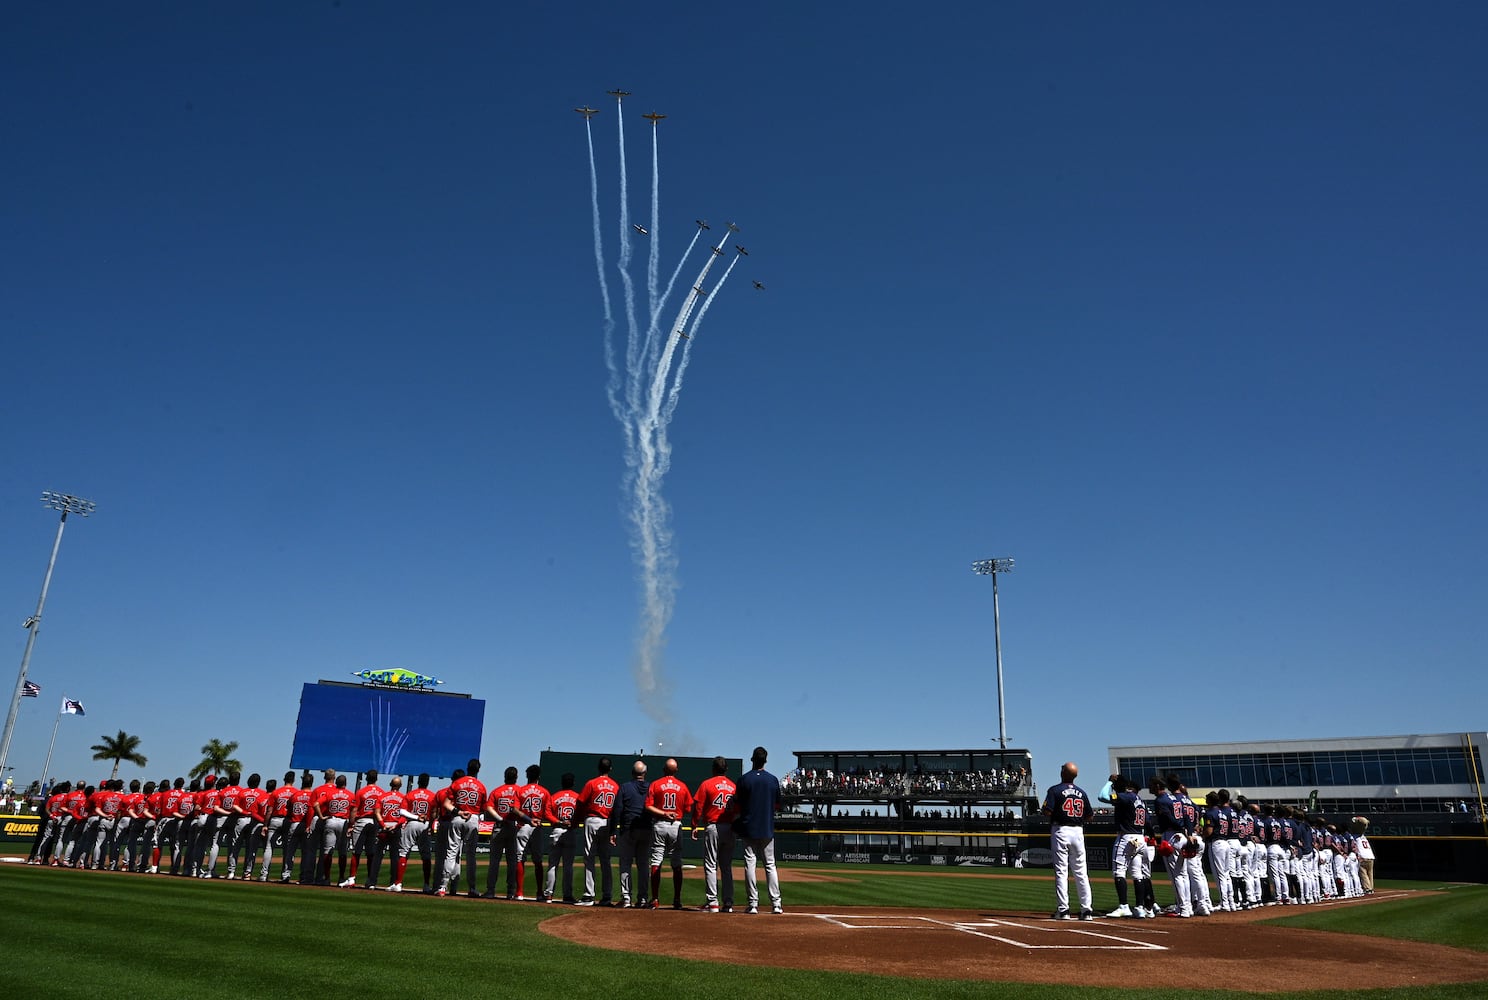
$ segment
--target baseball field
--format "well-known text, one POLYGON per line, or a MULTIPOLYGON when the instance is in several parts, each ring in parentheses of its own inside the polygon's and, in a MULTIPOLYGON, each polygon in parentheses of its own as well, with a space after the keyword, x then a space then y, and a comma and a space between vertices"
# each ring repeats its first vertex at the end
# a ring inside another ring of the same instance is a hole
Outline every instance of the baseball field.
MULTIPOLYGON (((0 864, 0 926, 18 986, 48 997, 147 996, 312 997, 409 993, 467 996, 561 995, 570 999, 692 996, 824 998, 831 1000, 968 997, 1130 1000, 1247 994, 1284 997, 1476 998, 1488 995, 1488 886, 1382 882, 1376 897, 1292 911, 1275 908, 1189 920, 1051 921, 1051 876, 1040 872, 928 871, 797 865, 782 869, 785 915, 575 909, 563 906, 49 869, 0 864)), ((1096 879, 1098 910, 1115 905, 1109 879, 1096 879)), ((701 903, 701 880, 694 871, 686 880, 685 904, 701 903)))

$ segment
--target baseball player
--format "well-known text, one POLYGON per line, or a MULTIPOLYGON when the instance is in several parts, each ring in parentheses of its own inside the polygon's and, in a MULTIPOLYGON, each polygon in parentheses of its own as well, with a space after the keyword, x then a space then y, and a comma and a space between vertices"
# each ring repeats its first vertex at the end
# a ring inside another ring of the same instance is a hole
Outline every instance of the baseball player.
MULTIPOLYGON (((287 771, 282 785, 272 788, 261 806, 264 817, 260 831, 263 842, 263 854, 259 878, 260 883, 267 881, 276 841, 281 845, 281 853, 287 851, 289 824, 288 816, 290 803, 296 791, 293 771, 287 771)), ((245 877, 252 867, 250 858, 249 868, 245 868, 245 877)))
POLYGON ((348 838, 350 845, 350 868, 346 878, 339 883, 339 888, 350 888, 355 886, 360 857, 365 853, 370 863, 376 842, 381 838, 382 828, 379 818, 379 802, 387 792, 377 784, 379 775, 376 770, 370 769, 364 773, 366 784, 355 792, 351 830, 348 838))
POLYGON ((122 795, 112 838, 108 848, 107 861, 108 870, 128 871, 135 860, 138 852, 138 841, 143 831, 145 794, 141 791, 141 783, 137 778, 130 782, 129 790, 122 795))
POLYGON ((613 876, 610 851, 611 842, 608 832, 609 818, 619 792, 619 786, 609 774, 613 763, 607 755, 598 759, 596 776, 588 781, 580 793, 580 814, 582 818, 584 838, 585 892, 578 905, 589 906, 595 905, 595 863, 602 864, 602 895, 600 906, 612 905, 613 876))
POLYGON ((316 827, 316 818, 313 803, 315 795, 312 776, 306 771, 302 776, 300 786, 291 797, 285 825, 286 831, 280 882, 287 883, 293 878, 293 869, 296 856, 300 859, 300 884, 313 883, 314 879, 313 869, 316 852, 311 843, 316 827))
POLYGON ((316 807, 316 812, 321 821, 320 868, 315 885, 332 885, 330 874, 333 857, 338 863, 337 885, 344 881, 347 859, 347 844, 348 828, 355 802, 355 793, 347 788, 347 775, 341 774, 336 777, 333 791, 320 799, 316 807))
POLYGON ((504 772, 504 783, 489 792, 485 805, 485 814, 493 823, 488 859, 485 898, 494 898, 501 862, 505 860, 507 867, 506 899, 516 899, 518 894, 516 872, 519 868, 517 841, 518 820, 516 811, 518 806, 519 787, 516 783, 518 769, 509 765, 504 772))
MULTIPOLYGON (((244 846, 244 841, 252 822, 251 811, 245 806, 245 793, 249 790, 240 784, 241 776, 239 772, 229 774, 227 787, 222 790, 218 806, 220 817, 218 842, 212 846, 209 868, 215 872, 219 851, 227 858, 227 879, 237 879, 237 858, 244 846)), ((249 777, 253 787, 254 802, 261 796, 260 775, 254 774, 249 777)))
POLYGON ((658 909, 662 866, 667 857, 671 858, 673 889, 673 909, 682 910, 683 867, 680 835, 681 821, 685 815, 692 824, 693 801, 690 790, 676 775, 679 765, 673 757, 665 761, 663 777, 651 783, 648 792, 646 807, 652 818, 652 845, 650 858, 651 908, 658 909))
POLYGON ((770 897, 772 914, 783 914, 783 908, 774 850, 774 817, 780 806, 780 784, 778 779, 764 768, 768 758, 766 748, 757 745, 751 753, 751 770, 742 776, 731 803, 736 813, 733 827, 736 838, 742 842, 747 902, 746 913, 756 914, 758 901, 757 866, 762 861, 766 876, 766 888, 770 897))
POLYGON ((692 837, 696 840, 700 831, 704 834, 703 857, 705 900, 701 908, 705 913, 732 912, 734 894, 732 861, 735 847, 733 800, 737 790, 735 782, 726 776, 727 759, 717 755, 712 761, 712 775, 700 784, 695 794, 692 837), (722 891, 720 895, 720 870, 722 875, 722 891))
POLYGON ((1219 910, 1227 912, 1234 910, 1234 886, 1230 876, 1238 841, 1234 828, 1234 816, 1229 807, 1229 790, 1220 790, 1224 793, 1210 791, 1206 796, 1206 804, 1201 816, 1201 828, 1205 840, 1209 847, 1209 861, 1220 895, 1219 910))
POLYGON ((540 765, 532 764, 526 770, 527 783, 519 788, 517 806, 515 810, 519 823, 516 832, 516 844, 518 863, 516 871, 518 900, 524 900, 525 859, 531 855, 535 874, 536 893, 541 897, 544 881, 543 856, 543 843, 540 831, 551 794, 538 781, 541 771, 540 765))
POLYGON ((28 859, 27 864, 43 865, 47 864, 54 844, 58 842, 59 835, 66 812, 64 806, 66 798, 70 791, 70 783, 64 781, 53 788, 44 805, 43 812, 46 818, 39 826, 40 835, 28 859))
POLYGON ((175 858, 180 849, 182 818, 181 802, 185 796, 184 779, 177 777, 174 783, 157 792, 157 823, 155 844, 151 858, 150 874, 159 873, 162 853, 164 853, 168 870, 174 868, 175 858))
POLYGON ((579 803, 579 795, 573 788, 575 777, 570 771, 560 776, 560 790, 552 795, 547 804, 544 818, 549 825, 548 866, 546 880, 540 898, 547 903, 553 903, 559 864, 562 868, 563 902, 569 904, 578 903, 573 894, 574 862, 578 832, 575 824, 579 803))
POLYGON ((1080 920, 1093 920, 1092 895, 1087 869, 1083 827, 1093 810, 1088 794, 1073 783, 1079 772, 1075 762, 1067 762, 1061 766, 1061 782, 1048 789, 1040 812, 1051 822, 1051 848, 1054 858, 1056 908, 1052 919, 1070 919, 1068 877, 1073 874, 1080 904, 1080 920))
POLYGON ((634 897, 636 906, 646 907, 649 882, 645 869, 651 854, 651 817, 646 808, 649 783, 646 779, 647 766, 643 760, 636 760, 632 767, 632 780, 621 786, 611 812, 608 829, 611 844, 618 847, 620 874, 621 908, 630 907, 632 903, 632 865, 636 867, 640 876, 634 897))
POLYGON ((479 817, 487 797, 485 785, 478 780, 480 760, 472 758, 467 765, 465 776, 451 783, 442 804, 444 862, 436 895, 442 897, 446 896, 450 887, 456 883, 461 856, 468 855, 468 867, 466 878, 469 895, 475 895, 476 857, 479 817))
POLYGON ((1137 784, 1120 774, 1112 776, 1110 784, 1111 796, 1102 800, 1112 803, 1117 836, 1112 849, 1113 878, 1119 906, 1105 916, 1114 918, 1127 917, 1147 918, 1155 915, 1144 906, 1150 887, 1150 865, 1147 857, 1145 831, 1148 819, 1146 807, 1137 792, 1137 784), (1136 891, 1138 905, 1134 908, 1129 905, 1127 880, 1130 876, 1136 891))
POLYGON ((430 825, 436 814, 435 805, 436 793, 429 790, 430 775, 426 772, 419 774, 417 788, 410 791, 405 797, 401 814, 405 821, 399 833, 398 853, 394 874, 394 881, 388 890, 402 893, 406 868, 415 846, 420 852, 424 875, 423 892, 432 892, 430 865, 430 825))
MULTIPOLYGON (((376 889, 385 850, 391 844, 394 860, 394 870, 397 871, 398 847, 401 841, 401 828, 405 821, 404 813, 405 797, 401 792, 402 780, 398 775, 390 778, 388 791, 377 800, 376 832, 370 839, 369 848, 367 889, 376 889)), ((395 878, 394 884, 398 884, 398 889, 389 886, 390 891, 402 891, 395 878)))
POLYGON ((63 807, 65 812, 52 865, 68 865, 78 839, 82 833, 88 814, 88 797, 97 790, 80 779, 73 787, 64 800, 63 807))

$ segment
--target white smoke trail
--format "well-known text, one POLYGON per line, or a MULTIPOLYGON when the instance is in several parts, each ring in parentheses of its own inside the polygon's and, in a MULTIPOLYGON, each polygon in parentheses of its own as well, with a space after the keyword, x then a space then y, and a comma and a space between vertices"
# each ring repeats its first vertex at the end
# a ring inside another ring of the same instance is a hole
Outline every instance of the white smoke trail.
POLYGON ((598 192, 597 170, 591 124, 587 116, 585 122, 591 180, 591 199, 595 261, 598 279, 602 296, 604 357, 608 375, 606 388, 609 405, 617 420, 625 422, 620 400, 621 378, 616 361, 613 337, 615 324, 607 279, 605 275, 601 219, 598 192))
MULTIPOLYGON (((683 336, 695 311, 699 322, 711 304, 711 297, 690 289, 672 325, 663 333, 659 320, 686 263, 703 233, 698 228, 662 291, 660 285, 659 141, 653 123, 650 242, 646 268, 648 315, 644 333, 638 320, 635 285, 629 272, 633 257, 624 130, 621 120, 618 141, 620 161, 620 247, 616 260, 622 283, 627 338, 623 374, 616 361, 613 333, 616 322, 605 277, 595 160, 591 133, 589 144, 596 261, 605 309, 605 345, 610 405, 623 431, 625 512, 641 587, 640 618, 633 669, 639 706, 674 747, 678 738, 693 742, 689 735, 673 732, 671 696, 661 665, 667 630, 674 613, 678 586, 669 507, 661 491, 671 460, 669 426, 677 407, 682 383, 669 375, 680 344, 684 344, 678 375, 685 371, 691 344, 683 336)), ((709 254, 693 284, 702 287, 718 254, 709 254)))
MULTIPOLYGON (((690 353, 705 316, 714 301, 723 288, 733 268, 741 260, 741 255, 736 255, 699 311, 690 330, 669 391, 660 416, 660 422, 663 426, 669 425, 680 399, 680 394, 685 373, 690 360, 690 353)), ((665 456, 665 464, 669 466, 670 452, 669 446, 665 456)))

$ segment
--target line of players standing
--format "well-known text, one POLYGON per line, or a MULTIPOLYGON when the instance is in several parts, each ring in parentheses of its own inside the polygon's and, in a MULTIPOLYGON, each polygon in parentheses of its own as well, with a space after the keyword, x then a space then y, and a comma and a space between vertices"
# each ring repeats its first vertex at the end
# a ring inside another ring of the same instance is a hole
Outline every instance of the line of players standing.
POLYGON ((1119 905, 1108 917, 1153 917, 1160 912, 1176 917, 1207 916, 1216 909, 1227 912, 1267 905, 1309 904, 1337 898, 1350 898, 1374 891, 1366 863, 1363 871, 1368 884, 1361 883, 1361 853, 1369 853, 1367 841, 1294 807, 1233 798, 1226 788, 1208 793, 1204 807, 1197 806, 1176 774, 1150 778, 1147 789, 1156 797, 1150 808, 1139 796, 1137 782, 1115 774, 1099 799, 1113 805, 1117 832, 1113 853, 1113 874, 1119 905), (1175 904, 1168 911, 1160 911, 1152 894, 1151 869, 1156 857, 1161 857, 1174 886, 1175 904), (1212 899, 1202 862, 1206 847, 1219 898, 1217 903, 1212 899), (1134 904, 1128 897, 1127 878, 1132 879, 1136 893, 1134 904))
MULTIPOLYGON (((503 784, 487 791, 478 778, 479 760, 456 772, 449 787, 431 792, 427 773, 406 794, 397 775, 381 788, 377 771, 366 771, 364 786, 348 790, 346 776, 327 770, 318 788, 307 771, 296 788, 294 771, 286 772, 282 786, 255 773, 242 785, 240 774, 154 783, 107 781, 98 787, 59 784, 45 802, 45 817, 26 863, 147 873, 175 875, 215 879, 221 858, 226 859, 226 878, 268 880, 275 846, 281 847, 281 883, 294 880, 295 858, 300 858, 300 884, 330 885, 332 861, 338 862, 338 886, 355 887, 360 858, 368 858, 366 889, 376 888, 384 858, 392 854, 391 892, 402 892, 407 864, 416 850, 422 861, 424 892, 443 896, 457 888, 463 860, 468 895, 476 895, 477 835, 482 818, 493 822, 484 896, 495 897, 501 861, 507 861, 506 899, 524 899, 525 859, 532 858, 540 901, 553 901, 561 867, 563 903, 613 905, 611 846, 619 844, 621 906, 631 906, 631 864, 643 873, 634 897, 637 906, 657 907, 662 862, 671 855, 675 908, 681 908, 680 822, 688 818, 695 838, 705 835, 705 911, 731 910, 736 784, 726 776, 725 758, 714 759, 713 774, 692 793, 675 775, 676 763, 668 760, 665 777, 646 783, 644 762, 638 761, 625 791, 642 797, 638 806, 628 806, 606 756, 598 761, 598 774, 577 792, 572 774, 564 773, 558 793, 539 785, 540 766, 528 766, 526 784, 517 784, 518 768, 507 767, 503 784), (585 859, 584 898, 574 896, 573 866, 580 845, 585 859), (595 863, 602 863, 601 898, 596 898, 595 863), (549 865, 544 884, 543 853, 549 865)), ((769 823, 769 837, 744 838, 751 912, 755 906, 754 848, 764 860, 773 910, 781 912, 769 823)), ((778 808, 778 785, 762 805, 767 818, 778 808)), ((757 747, 756 771, 775 782, 763 769, 764 751, 757 747)))

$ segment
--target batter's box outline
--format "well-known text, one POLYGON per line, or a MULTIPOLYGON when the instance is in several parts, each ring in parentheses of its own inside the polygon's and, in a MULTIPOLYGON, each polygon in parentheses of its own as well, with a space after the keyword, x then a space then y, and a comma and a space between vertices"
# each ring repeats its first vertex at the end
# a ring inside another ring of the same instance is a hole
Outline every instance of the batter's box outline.
POLYGON ((1169 951, 1165 945, 1126 937, 1121 934, 1080 927, 1050 927, 1027 923, 997 920, 965 921, 949 921, 926 916, 908 915, 834 914, 809 914, 816 918, 847 930, 888 930, 947 929, 1028 950, 1082 950, 1169 951), (1057 935, 1059 940, 1051 939, 1046 943, 1020 940, 994 931, 1010 929, 1037 934, 1057 935), (1071 936, 1092 940, 1068 941, 1071 936))

